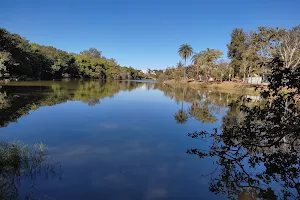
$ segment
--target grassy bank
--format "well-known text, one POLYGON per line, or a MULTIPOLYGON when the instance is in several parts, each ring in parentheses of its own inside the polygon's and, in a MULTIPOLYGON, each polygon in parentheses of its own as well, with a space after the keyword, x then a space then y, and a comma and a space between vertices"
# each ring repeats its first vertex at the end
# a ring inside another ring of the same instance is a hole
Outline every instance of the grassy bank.
MULTIPOLYGON (((179 81, 181 82, 175 82, 175 80, 166 80, 168 81, 164 81, 164 84, 175 86, 176 84, 182 86, 186 86, 195 89, 208 89, 226 93, 245 94, 249 94, 258 95, 260 90, 261 89, 255 90, 256 86, 258 85, 246 84, 248 83, 230 82, 227 81, 223 82, 195 82, 195 81, 187 83, 188 82, 179 81)), ((260 87, 265 87, 263 86, 259 86, 260 87)))

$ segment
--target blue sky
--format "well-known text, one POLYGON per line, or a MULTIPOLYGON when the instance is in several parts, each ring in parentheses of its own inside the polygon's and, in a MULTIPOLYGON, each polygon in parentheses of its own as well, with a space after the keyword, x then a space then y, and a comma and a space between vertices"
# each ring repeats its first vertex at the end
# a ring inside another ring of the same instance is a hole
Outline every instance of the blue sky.
POLYGON ((257 26, 277 26, 289 28, 300 24, 300 0, 208 0, 204 1, 200 0, 179 1, 175 0, 88 0, 15 0, 2 0, 0 8, 0 27, 19 34, 36 43, 53 46, 71 52, 78 53, 83 50, 92 47, 102 50, 104 56, 116 58, 118 63, 140 69, 161 69, 175 65, 180 59, 177 53, 179 46, 184 43, 190 43, 196 52, 208 48, 216 48, 226 52, 226 44, 230 42, 230 34, 233 28, 243 28, 247 30, 256 29, 257 26))

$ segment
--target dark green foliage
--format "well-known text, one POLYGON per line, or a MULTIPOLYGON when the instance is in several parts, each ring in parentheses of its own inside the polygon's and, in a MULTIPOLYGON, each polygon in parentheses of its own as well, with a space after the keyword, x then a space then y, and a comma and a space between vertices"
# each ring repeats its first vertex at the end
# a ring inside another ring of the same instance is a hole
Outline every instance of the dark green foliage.
POLYGON ((16 34, 12 34, 8 32, 4 29, 0 29, 0 50, 2 58, 1 60, 5 60, 1 63, 5 66, 5 73, 8 73, 12 77, 19 77, 24 76, 33 78, 37 79, 42 78, 47 70, 45 63, 49 62, 46 57, 39 52, 31 48, 30 42, 16 34), (9 55, 4 57, 7 59, 3 59, 4 54, 9 55))
POLYGON ((231 34, 231 40, 230 44, 227 45, 228 49, 228 56, 231 60, 232 61, 231 64, 234 70, 234 75, 237 75, 241 64, 242 56, 243 51, 246 49, 246 33, 241 29, 236 28, 236 29, 233 30, 231 34))
POLYGON ((64 51, 56 49, 57 48, 47 46, 43 46, 36 44, 31 44, 32 48, 36 51, 41 53, 41 54, 45 56, 48 63, 44 63, 51 66, 47 67, 48 78, 49 77, 56 79, 54 78, 60 79, 58 78, 70 77, 74 77, 78 76, 78 70, 76 64, 75 66, 75 61, 74 57, 70 54, 64 51))
POLYGON ((218 67, 216 62, 223 54, 223 52, 217 49, 210 49, 208 48, 205 50, 195 54, 192 58, 194 65, 190 68, 193 68, 195 78, 198 79, 199 73, 203 75, 206 74, 214 76, 216 78, 220 76, 215 76, 218 74, 213 72, 217 71, 218 72, 219 72, 218 67))
POLYGON ((81 54, 89 56, 95 58, 100 58, 102 53, 102 52, 98 50, 95 48, 90 48, 87 50, 83 50, 85 51, 81 52, 81 54))
POLYGON ((108 59, 101 56, 102 52, 94 48, 92 48, 85 50, 79 54, 72 54, 55 48, 50 46, 44 46, 32 43, 16 34, 12 34, 4 29, 0 29, 0 79, 6 78, 9 79, 13 78, 34 79, 50 79, 73 78, 79 77, 86 78, 111 79, 140 79, 141 77, 138 72, 138 71, 130 67, 122 67, 116 63, 115 59, 108 59))
POLYGON ((227 114, 223 119, 222 131, 217 131, 217 129, 212 133, 202 131, 189 134, 190 137, 211 142, 209 148, 205 150, 195 148, 187 150, 187 153, 196 155, 200 158, 211 157, 215 158, 217 167, 212 176, 210 190, 215 193, 221 193, 232 199, 246 198, 247 199, 299 199, 300 193, 300 161, 299 157, 300 137, 300 121, 299 108, 297 104, 297 100, 300 86, 299 80, 300 76, 299 70, 300 66, 296 68, 286 68, 283 61, 279 58, 275 58, 268 64, 272 71, 272 75, 268 89, 261 93, 263 100, 253 104, 249 99, 236 101, 231 104, 230 109, 227 114), (282 88, 291 88, 283 93, 282 88))
POLYGON ((243 29, 235 29, 232 31, 230 44, 227 45, 228 49, 228 56, 231 60, 231 65, 234 70, 235 77, 244 78, 252 76, 260 76, 265 73, 270 73, 271 68, 267 64, 275 57, 279 57, 284 62, 284 66, 288 68, 291 66, 296 66, 300 61, 300 30, 299 26, 295 26, 289 30, 283 29, 285 28, 259 27, 256 31, 244 32, 243 29))

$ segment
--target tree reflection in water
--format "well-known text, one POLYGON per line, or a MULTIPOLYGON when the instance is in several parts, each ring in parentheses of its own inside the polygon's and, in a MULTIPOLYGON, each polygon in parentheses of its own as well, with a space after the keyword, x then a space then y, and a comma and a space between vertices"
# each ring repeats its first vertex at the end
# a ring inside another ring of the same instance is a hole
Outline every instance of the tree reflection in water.
POLYGON ((181 101, 181 107, 174 115, 175 121, 179 124, 183 124, 187 122, 189 118, 193 118, 203 123, 216 123, 217 121, 216 114, 221 114, 223 108, 228 106, 229 102, 239 99, 241 95, 233 94, 225 94, 219 91, 211 92, 205 89, 201 90, 197 90, 187 87, 174 87, 166 85, 157 84, 156 87, 160 89, 165 95, 171 99, 174 99, 177 103, 181 101), (190 104, 186 110, 184 109, 183 102, 186 102, 190 104))
POLYGON ((50 106, 67 102, 68 101, 80 101, 89 105, 90 107, 100 103, 100 100, 107 97, 112 98, 117 93, 121 91, 130 91, 144 84, 149 85, 155 85, 152 83, 141 83, 128 81, 116 82, 86 81, 71 81, 67 82, 61 81, 44 81, 42 82, 32 82, 10 83, 13 85, 3 85, 2 89, 0 89, 0 127, 4 127, 12 122, 16 122, 21 117, 28 114, 30 110, 35 110, 43 106, 50 106))
POLYGON ((223 119, 223 124, 220 132, 216 129, 211 133, 203 131, 187 134, 192 138, 210 141, 209 149, 205 150, 195 148, 187 150, 187 153, 196 155, 200 158, 211 157, 216 157, 217 168, 211 175, 211 179, 210 188, 211 192, 224 194, 231 199, 291 199, 299 198, 300 192, 300 159, 299 155, 300 145, 300 122, 298 101, 300 73, 299 68, 293 69, 284 68, 283 64, 279 59, 275 59, 270 63, 273 73, 268 90, 263 91, 260 95, 264 98, 263 102, 255 104, 249 100, 237 101, 231 104, 228 114, 223 119))

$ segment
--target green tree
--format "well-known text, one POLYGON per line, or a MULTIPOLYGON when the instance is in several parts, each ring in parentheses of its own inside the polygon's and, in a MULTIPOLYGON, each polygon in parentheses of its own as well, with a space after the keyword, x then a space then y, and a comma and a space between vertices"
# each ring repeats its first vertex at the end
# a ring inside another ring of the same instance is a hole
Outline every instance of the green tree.
POLYGON ((295 27, 294 27, 290 30, 286 31, 282 34, 280 47, 279 45, 278 50, 280 56, 283 61, 286 68, 293 68, 293 69, 297 68, 300 63, 300 25, 295 27))
POLYGON ((231 66, 229 61, 223 60, 221 60, 217 63, 216 70, 221 73, 219 73, 221 83, 224 80, 229 80, 229 81, 231 80, 232 70, 231 66))
POLYGON ((267 89, 261 92, 262 100, 258 103, 253 103, 248 99, 241 99, 232 103, 229 107, 229 111, 223 119, 222 132, 215 129, 211 134, 204 131, 187 134, 192 138, 204 140, 207 142, 211 142, 208 149, 203 150, 203 145, 198 150, 197 148, 189 149, 187 153, 199 156, 199 158, 214 157, 216 165, 220 173, 216 173, 212 177, 209 188, 211 192, 225 195, 230 199, 239 199, 243 198, 256 199, 297 199, 300 197, 299 182, 300 178, 299 139, 300 122, 299 105, 296 98, 300 92, 300 84, 299 80, 300 74, 300 66, 292 67, 287 68, 284 61, 279 57, 275 57, 269 64, 272 69, 272 75, 267 89), (282 88, 294 88, 286 93, 282 93, 282 88))
POLYGON ((4 76, 4 75, 7 71, 6 65, 11 61, 11 54, 8 52, 0 52, 0 78, 4 76))
POLYGON ((23 38, 17 34, 13 34, 4 29, 0 29, 0 78, 2 79, 4 74, 10 78, 39 79, 50 79, 73 78, 79 77, 86 78, 109 79, 119 79, 121 78, 126 79, 129 77, 133 79, 141 78, 137 70, 130 68, 120 66, 115 59, 108 59, 101 55, 103 53, 95 48, 90 48, 81 52, 80 54, 69 53, 50 46, 45 46, 33 43, 23 38))
POLYGON ((200 68, 202 67, 203 69, 203 56, 202 58, 203 51, 202 51, 198 53, 195 53, 192 57, 192 62, 195 69, 196 79, 200 78, 199 77, 200 68))
POLYGON ((192 57, 192 62, 194 65, 198 64, 199 60, 203 53, 204 52, 200 52, 198 53, 194 53, 194 55, 192 57))
POLYGON ((250 66, 250 61, 251 57, 250 52, 249 50, 246 50, 242 53, 241 58, 242 58, 241 63, 242 68, 239 68, 242 70, 243 78, 243 82, 246 82, 246 76, 247 70, 250 66))
POLYGON ((228 51, 228 56, 231 60, 231 64, 234 70, 234 76, 238 75, 238 72, 239 74, 242 58, 242 54, 246 48, 246 34, 242 29, 234 28, 231 34, 231 40, 230 44, 227 45, 228 51))
POLYGON ((196 67, 196 73, 197 77, 199 75, 199 71, 202 71, 202 73, 207 73, 212 74, 213 69, 216 67, 216 63, 217 61, 223 54, 224 53, 217 49, 211 49, 207 48, 207 49, 198 53, 193 56, 193 62, 196 67))
POLYGON ((85 50, 81 52, 81 54, 90 56, 91 57, 96 58, 100 58, 102 53, 102 52, 98 50, 95 48, 90 48, 87 50, 85 50))
POLYGON ((180 81, 181 77, 181 70, 177 68, 178 69, 174 69, 173 72, 173 76, 176 83, 178 83, 180 81))
POLYGON ((184 66, 182 62, 180 60, 176 65, 176 78, 175 77, 174 75, 175 80, 177 78, 178 78, 178 74, 179 76, 179 80, 183 74, 184 66))
POLYGON ((193 47, 192 49, 191 45, 187 44, 182 44, 179 49, 178 52, 179 56, 183 59, 185 60, 184 75, 185 80, 186 78, 186 61, 193 53, 193 47))
POLYGON ((217 49, 209 49, 208 47, 208 49, 204 51, 203 56, 204 56, 205 64, 209 67, 210 71, 212 69, 216 66, 216 62, 223 54, 223 52, 217 49))
POLYGON ((182 62, 180 61, 179 61, 176 66, 178 70, 179 68, 181 70, 184 66, 182 62))

